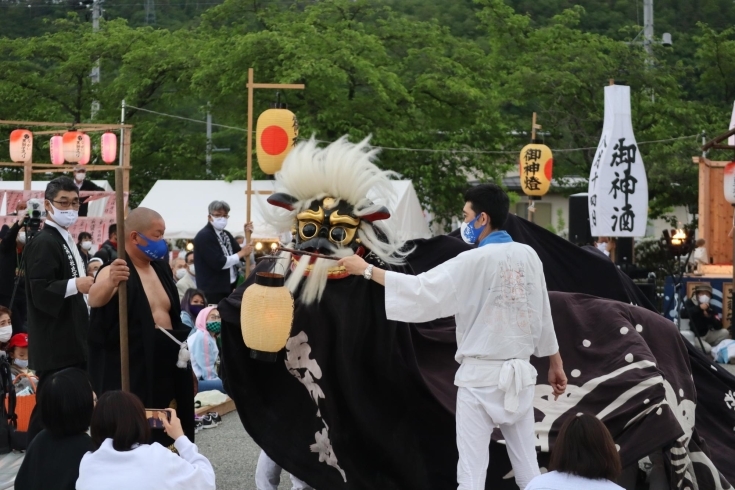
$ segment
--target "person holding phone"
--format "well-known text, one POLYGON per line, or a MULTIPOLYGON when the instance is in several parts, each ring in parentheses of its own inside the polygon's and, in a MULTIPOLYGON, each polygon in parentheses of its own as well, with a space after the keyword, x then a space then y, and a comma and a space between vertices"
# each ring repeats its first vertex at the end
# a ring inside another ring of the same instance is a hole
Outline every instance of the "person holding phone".
POLYGON ((157 415, 166 433, 174 442, 178 455, 158 443, 149 444, 151 431, 144 406, 138 397, 133 394, 121 391, 109 391, 100 397, 93 413, 91 423, 91 438, 96 449, 83 457, 79 469, 79 477, 76 483, 76 490, 115 490, 123 488, 129 489, 186 490, 216 490, 215 473, 209 460, 198 452, 197 446, 187 438, 175 410, 148 410, 153 416, 157 415))

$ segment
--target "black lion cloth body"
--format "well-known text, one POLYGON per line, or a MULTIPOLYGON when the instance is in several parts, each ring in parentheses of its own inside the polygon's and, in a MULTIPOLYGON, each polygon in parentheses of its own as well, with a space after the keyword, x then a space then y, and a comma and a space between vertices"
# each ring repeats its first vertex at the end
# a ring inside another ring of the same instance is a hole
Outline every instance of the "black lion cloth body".
MULTIPOLYGON (((328 282, 319 303, 301 304, 297 290, 292 336, 274 364, 251 360, 240 330, 240 301, 249 281, 219 305, 223 320, 223 364, 227 391, 234 400, 244 426, 253 439, 276 463, 317 489, 447 490, 456 488, 455 397, 456 346, 453 318, 417 325, 388 321, 384 314, 384 287, 355 276, 328 282)), ((531 358, 539 373, 535 399, 537 445, 541 467, 545 466, 563 420, 580 412, 594 413, 606 423, 619 447, 624 466, 633 464, 659 448, 664 448, 672 489, 727 489, 735 478, 735 469, 728 465, 729 453, 735 445, 735 379, 692 349, 678 333, 674 324, 649 309, 630 304, 644 302, 634 287, 606 258, 592 251, 583 250, 526 221, 511 216, 507 228, 514 240, 534 247, 544 263, 556 333, 569 382, 568 392, 555 403, 546 381, 547 361, 531 358)), ((469 248, 451 236, 417 241, 404 272, 419 274, 469 248)), ((502 440, 492 442, 487 489, 517 488, 502 440)))

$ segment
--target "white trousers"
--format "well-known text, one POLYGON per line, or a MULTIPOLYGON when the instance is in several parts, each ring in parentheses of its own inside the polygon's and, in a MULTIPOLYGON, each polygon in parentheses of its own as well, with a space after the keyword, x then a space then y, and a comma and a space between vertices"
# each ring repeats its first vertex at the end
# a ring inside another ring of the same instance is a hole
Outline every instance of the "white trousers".
POLYGON ((499 427, 502 432, 515 476, 515 481, 521 490, 536 476, 540 474, 535 447, 534 419, 533 404, 534 386, 523 389, 519 394, 519 404, 517 412, 510 412, 504 409, 505 392, 495 386, 478 388, 459 387, 457 397, 456 420, 459 460, 457 474, 458 490, 484 490, 489 459, 489 445, 494 428, 499 427))
MULTIPOLYGON (((255 477, 257 490, 277 490, 280 483, 282 468, 275 463, 265 452, 261 450, 256 468, 255 477)), ((292 490, 313 490, 313 488, 291 474, 292 490)))

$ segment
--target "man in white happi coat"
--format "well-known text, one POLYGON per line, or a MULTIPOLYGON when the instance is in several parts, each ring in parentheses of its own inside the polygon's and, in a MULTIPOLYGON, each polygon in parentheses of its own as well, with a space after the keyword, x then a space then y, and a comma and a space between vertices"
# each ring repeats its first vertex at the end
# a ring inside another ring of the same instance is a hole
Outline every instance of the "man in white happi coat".
POLYGON ((489 457, 489 445, 493 429, 498 426, 503 434, 518 486, 522 489, 539 473, 535 445, 533 399, 537 372, 529 361, 531 355, 551 358, 548 379, 556 398, 565 392, 567 382, 554 330, 542 263, 533 248, 514 242, 503 228, 509 209, 508 195, 497 185, 485 184, 473 187, 465 193, 464 220, 461 231, 462 239, 471 244, 479 244, 478 248, 463 253, 425 273, 414 276, 383 270, 368 264, 357 255, 340 260, 350 274, 359 275, 385 286, 386 318, 398 321, 418 323, 455 315, 458 348, 456 359, 460 366, 454 379, 458 389, 456 415, 457 441, 459 454, 458 475, 459 490, 484 490, 489 457))

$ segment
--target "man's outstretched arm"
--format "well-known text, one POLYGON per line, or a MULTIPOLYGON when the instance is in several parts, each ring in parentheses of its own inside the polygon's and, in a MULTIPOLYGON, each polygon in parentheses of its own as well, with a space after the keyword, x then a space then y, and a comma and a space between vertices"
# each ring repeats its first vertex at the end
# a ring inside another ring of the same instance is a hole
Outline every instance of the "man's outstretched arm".
MULTIPOLYGON (((425 273, 415 276, 384 270, 376 267, 372 269, 372 280, 379 284, 385 286, 385 305, 387 319, 413 323, 425 322, 454 315, 458 310, 457 296, 451 279, 445 272, 444 267, 440 266, 425 273)), ((345 267, 348 273, 354 275, 364 275, 368 265, 361 257, 355 255, 340 259, 339 264, 345 267)))

